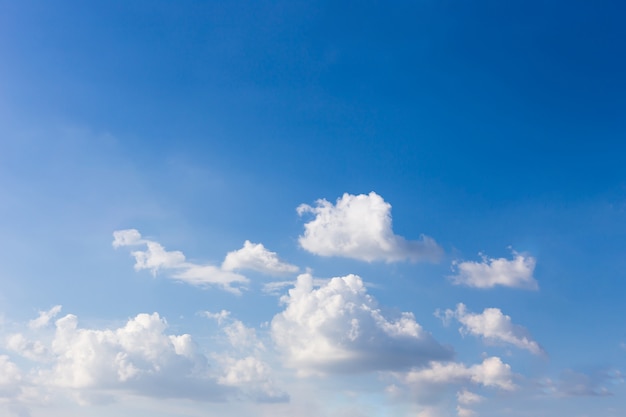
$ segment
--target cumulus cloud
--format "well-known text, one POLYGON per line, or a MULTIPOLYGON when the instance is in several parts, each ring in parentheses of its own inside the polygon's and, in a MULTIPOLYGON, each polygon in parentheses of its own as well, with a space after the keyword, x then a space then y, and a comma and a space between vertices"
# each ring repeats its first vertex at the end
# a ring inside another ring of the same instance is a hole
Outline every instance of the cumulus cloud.
POLYGON ((353 373, 376 370, 396 370, 415 365, 421 365, 433 360, 450 359, 452 352, 435 341, 415 320, 413 314, 405 313, 394 319, 384 317, 373 298, 368 294, 361 278, 355 275, 333 278, 316 290, 313 286, 313 279, 309 273, 298 276, 296 284, 281 300, 286 306, 285 310, 274 317, 271 323, 271 335, 277 347, 285 357, 287 365, 297 370, 299 374, 353 373))
POLYGON ((299 237, 300 246, 311 253, 323 256, 340 256, 369 262, 379 260, 390 262, 406 260, 416 261, 425 260, 435 261, 442 255, 442 250, 431 237, 422 235, 420 240, 410 241, 393 233, 392 226, 391 205, 374 192, 358 195, 344 194, 335 205, 324 199, 317 200, 315 207, 305 204, 300 205, 297 209, 298 214, 312 213, 316 218, 305 224, 305 234, 299 237))
POLYGON ((229 292, 240 293, 240 288, 232 286, 248 283, 248 279, 242 275, 208 264, 198 264, 186 261, 185 255, 179 251, 167 251, 162 245, 157 242, 142 238, 140 233, 134 229, 127 229, 113 232, 114 239, 112 245, 116 248, 126 246, 146 246, 145 250, 132 251, 131 254, 135 259, 134 269, 139 270, 149 269, 154 276, 161 270, 166 270, 170 272, 170 278, 198 286, 205 286, 216 285, 229 292))
POLYGON ((418 391, 429 387, 453 384, 462 384, 470 382, 487 387, 491 387, 509 391, 517 388, 513 382, 513 375, 509 365, 502 362, 501 358, 495 357, 489 357, 479 364, 473 365, 469 367, 461 363, 451 362, 442 362, 432 361, 426 368, 414 369, 403 374, 396 374, 402 381, 418 391))
POLYGON ((266 249, 263 244, 256 244, 246 240, 242 248, 228 253, 225 258, 222 265, 222 269, 228 271, 247 269, 253 270, 270 275, 283 275, 298 272, 299 267, 283 262, 279 259, 277 254, 266 249))
MULTIPOLYGON (((266 349, 256 336, 255 330, 230 317, 230 312, 223 311, 212 316, 224 323, 223 330, 232 347, 225 351, 204 353, 189 334, 169 334, 167 321, 158 314, 139 314, 118 328, 93 329, 80 327, 76 316, 69 314, 57 320, 54 329, 36 329, 48 334, 47 342, 31 341, 21 333, 10 336, 7 342, 8 348, 24 358, 39 362, 28 372, 24 372, 6 356, 0 355, 0 397, 9 397, 18 404, 25 389, 44 391, 49 395, 65 393, 82 405, 115 401, 115 392, 125 392, 153 398, 178 398, 205 401, 245 400, 260 401, 286 401, 289 397, 273 383, 271 367, 256 354, 266 349)), ((42 398, 41 392, 35 398, 42 398)))
POLYGON ((513 252, 513 259, 509 260, 502 258, 488 258, 481 254, 482 262, 465 261, 463 262, 453 262, 453 268, 458 273, 449 277, 454 284, 478 288, 491 288, 498 285, 502 286, 533 290, 537 290, 538 286, 537 282, 533 276, 536 260, 531 256, 513 252))
MULTIPOLYGON (((198 352, 196 345, 189 334, 177 335, 169 335, 165 333, 167 322, 156 313, 137 315, 120 328, 100 330, 79 328, 77 317, 70 314, 56 321, 56 331, 50 348, 55 356, 53 369, 41 371, 40 376, 47 385, 77 389, 94 388, 127 388, 140 394, 157 396, 163 394, 152 391, 158 387, 171 386, 175 383, 190 387, 190 383, 206 383, 208 389, 211 385, 206 358, 198 352)), ((172 396, 185 396, 182 388, 172 391, 172 396)), ((212 395, 209 388, 207 395, 212 395)))
POLYGON ((436 312, 436 315, 447 321, 451 318, 458 320, 462 325, 459 331, 463 334, 469 334, 483 338, 486 342, 493 343, 506 343, 528 351, 539 356, 546 353, 537 342, 533 340, 528 331, 523 327, 512 323, 511 317, 502 313, 500 309, 496 308, 487 308, 480 314, 469 312, 463 303, 459 303, 455 310, 447 309, 444 313, 436 312))

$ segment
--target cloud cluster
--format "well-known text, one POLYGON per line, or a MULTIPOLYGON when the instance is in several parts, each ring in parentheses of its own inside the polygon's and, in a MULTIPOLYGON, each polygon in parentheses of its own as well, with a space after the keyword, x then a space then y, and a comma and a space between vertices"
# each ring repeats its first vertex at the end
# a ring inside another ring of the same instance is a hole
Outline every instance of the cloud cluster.
POLYGON ((454 311, 449 309, 442 313, 436 311, 436 315, 442 318, 446 322, 453 318, 459 321, 462 325, 459 331, 463 334, 469 334, 483 338, 486 342, 493 343, 502 343, 509 344, 528 351, 537 355, 542 355, 546 353, 537 342, 533 340, 528 331, 523 327, 512 323, 511 317, 502 313, 500 309, 496 308, 487 308, 480 314, 469 312, 463 303, 459 303, 454 311))
POLYGON ((422 365, 434 360, 445 360, 452 356, 451 350, 442 346, 416 322, 411 312, 394 319, 384 317, 373 298, 368 294, 361 278, 355 275, 334 278, 315 290, 312 275, 304 274, 298 277, 295 287, 280 300, 286 305, 285 310, 274 317, 271 323, 271 333, 276 345, 285 357, 287 365, 294 368, 302 375, 310 374, 349 373, 400 369, 416 365, 422 365))
MULTIPOLYGON (((285 401, 289 396, 276 387, 271 378, 271 370, 268 364, 246 350, 250 346, 255 352, 265 348, 256 338, 254 329, 247 328, 238 321, 232 319, 224 329, 233 346, 243 354, 239 357, 233 356, 230 348, 225 353, 211 352, 212 363, 189 334, 167 334, 168 324, 158 313, 141 314, 129 319, 123 326, 112 329, 92 329, 79 327, 77 317, 69 313, 55 322, 52 336, 47 343, 37 340, 30 340, 19 332, 8 338, 5 346, 25 359, 39 361, 35 371, 25 373, 5 355, 0 355, 0 396, 16 399, 24 388, 61 392, 68 389, 82 403, 113 401, 114 397, 108 393, 123 391, 148 397, 163 398, 183 398, 204 401, 222 401, 233 399, 260 401, 285 401), (33 346, 41 346, 38 356, 33 355, 33 346)), ((49 330, 37 327, 39 333, 49 330)))
POLYGON ((425 260, 433 261, 438 259, 443 252, 432 238, 422 235, 419 241, 410 241, 393 233, 392 226, 391 205, 375 192, 367 194, 353 195, 345 193, 334 205, 324 199, 317 200, 315 207, 305 204, 300 205, 297 209, 298 214, 312 213, 316 218, 305 224, 305 234, 299 237, 300 246, 311 253, 323 256, 340 256, 369 262, 379 260, 390 262, 406 260, 416 261, 425 260))
POLYGON ((502 286, 532 290, 538 290, 538 285, 533 276, 536 260, 531 256, 513 252, 514 257, 511 261, 504 258, 488 258, 482 254, 482 262, 465 261, 463 262, 454 262, 453 266, 456 270, 457 274, 449 277, 455 285, 463 285, 476 288, 491 288, 495 286, 502 286))

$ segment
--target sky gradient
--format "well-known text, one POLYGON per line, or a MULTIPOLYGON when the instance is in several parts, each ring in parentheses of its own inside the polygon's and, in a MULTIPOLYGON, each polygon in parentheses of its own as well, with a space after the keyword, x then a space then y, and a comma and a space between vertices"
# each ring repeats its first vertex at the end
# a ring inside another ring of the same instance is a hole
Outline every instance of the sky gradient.
POLYGON ((503 1, 336 2, 0 1, 0 414, 23 417, 135 416, 522 417, 618 417, 626 414, 626 139, 625 7, 610 1, 503 1))

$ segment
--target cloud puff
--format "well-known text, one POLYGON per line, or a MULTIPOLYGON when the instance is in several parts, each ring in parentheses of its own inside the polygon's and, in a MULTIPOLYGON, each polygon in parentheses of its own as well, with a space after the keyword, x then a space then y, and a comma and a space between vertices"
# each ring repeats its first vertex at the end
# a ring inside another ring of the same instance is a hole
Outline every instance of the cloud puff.
POLYGON ((449 277, 454 284, 478 288, 491 288, 498 285, 533 290, 538 290, 538 285, 533 276, 536 260, 531 256, 513 252, 514 257, 511 261, 504 258, 488 258, 480 253, 483 262, 474 262, 470 261, 460 262, 454 262, 452 267, 457 269, 457 274, 449 277))
POLYGON ((359 195, 344 194, 335 205, 324 199, 317 200, 315 207, 303 204, 297 208, 298 214, 311 213, 315 215, 314 219, 305 224, 305 234, 299 237, 300 246, 311 253, 323 256, 340 256, 369 262, 379 260, 390 262, 405 260, 417 261, 424 260, 437 260, 443 252, 432 238, 422 235, 420 241, 409 241, 402 237, 394 234, 392 228, 391 205, 383 200, 378 194, 372 192, 367 195, 363 194, 359 195))
POLYGON ((154 276, 161 270, 169 270, 171 278, 188 283, 192 285, 201 286, 217 285, 230 292, 240 294, 240 289, 232 285, 248 283, 248 279, 242 275, 208 264, 197 264, 187 261, 183 253, 179 251, 167 251, 162 245, 157 242, 142 238, 140 233, 134 229, 114 231, 114 240, 112 244, 116 248, 124 246, 134 246, 145 245, 147 250, 139 250, 130 252, 136 262, 134 266, 135 270, 150 270, 154 276))
POLYGON ((537 342, 533 340, 528 331, 523 327, 512 323, 511 317, 502 313, 500 309, 496 308, 487 308, 480 314, 469 312, 464 304, 459 303, 455 310, 448 309, 442 314, 436 311, 436 315, 447 321, 451 318, 456 318, 463 326, 458 330, 463 334, 469 334, 481 337, 486 341, 492 343, 507 343, 530 352, 537 355, 546 354, 537 342))
POLYGON ((469 367, 461 363, 451 362, 431 362, 428 367, 412 370, 403 374, 396 374, 402 381, 418 391, 430 387, 439 385, 462 384, 470 382, 487 387, 491 387, 506 390, 514 390, 516 387, 513 381, 513 375, 509 365, 502 362, 501 358, 495 357, 488 357, 480 364, 473 365, 469 367))
POLYGON ((415 320, 412 313, 404 313, 396 319, 389 319, 383 316, 374 299, 368 294, 360 277, 353 275, 331 279, 318 289, 313 289, 313 278, 308 273, 299 276, 295 286, 281 300, 286 306, 285 310, 274 317, 271 323, 271 335, 277 347, 285 356, 287 365, 295 369, 301 374, 353 373, 377 370, 397 370, 414 365, 422 365, 432 360, 449 359, 453 353, 435 341, 415 320))
POLYGON ((298 272, 299 267, 280 261, 276 253, 266 249, 263 244, 256 244, 246 240, 243 247, 236 251, 229 252, 226 256, 222 265, 222 269, 228 271, 243 269, 248 269, 253 270, 270 275, 281 275, 298 272))

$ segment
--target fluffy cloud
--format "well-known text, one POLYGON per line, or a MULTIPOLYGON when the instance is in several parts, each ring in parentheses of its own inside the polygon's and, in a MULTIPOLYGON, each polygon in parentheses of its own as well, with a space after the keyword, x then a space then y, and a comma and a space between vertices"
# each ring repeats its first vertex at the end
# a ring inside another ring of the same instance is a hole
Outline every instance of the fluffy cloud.
POLYGON ((513 252, 514 257, 511 261, 504 258, 488 258, 481 254, 482 258, 482 262, 474 262, 470 261, 460 262, 454 262, 452 267, 456 269, 457 274, 449 277, 454 284, 478 288, 491 288, 497 285, 518 288, 533 290, 538 289, 538 285, 533 276, 536 260, 531 256, 513 252))
POLYGON ((140 233, 134 229, 114 231, 114 240, 112 244, 116 248, 126 246, 134 246, 145 245, 146 249, 131 252, 136 262, 134 266, 136 270, 149 269, 155 276, 159 270, 169 270, 172 278, 192 285, 201 286, 217 285, 230 292, 240 293, 240 289, 232 285, 248 283, 248 279, 242 275, 211 265, 187 262, 183 253, 179 251, 167 251, 162 245, 157 242, 142 238, 140 233))
POLYGON ((297 266, 285 263, 280 261, 276 253, 268 250, 261 244, 256 244, 246 240, 243 247, 236 251, 229 252, 226 257, 222 265, 222 269, 228 271, 243 269, 255 270, 270 275, 280 275, 298 272, 299 268, 297 266))
POLYGON ((528 331, 523 327, 512 323, 511 317, 502 313, 500 309, 496 308, 487 308, 480 314, 469 312, 464 304, 459 303, 454 311, 449 309, 442 314, 438 312, 436 314, 444 319, 444 321, 454 318, 460 322, 463 326, 458 330, 463 334, 469 334, 481 337, 486 341, 492 343, 507 343, 528 351, 537 355, 546 354, 537 342, 533 340, 528 331))
POLYGON ((450 350, 441 346, 415 320, 411 313, 404 313, 395 320, 386 319, 377 307, 374 299, 368 294, 360 277, 352 275, 332 279, 318 289, 313 289, 313 279, 308 273, 299 276, 295 286, 281 300, 286 306, 285 310, 274 317, 271 323, 271 333, 277 347, 285 356, 288 366, 295 368, 301 374, 351 373, 378 370, 396 370, 415 365, 423 365, 433 360, 448 359, 453 355, 450 350))
MULTIPOLYGON (((78 389, 95 388, 126 388, 144 395, 161 395, 153 391, 159 387, 174 387, 177 383, 190 388, 190 383, 195 384, 206 382, 207 387, 211 386, 206 358, 198 352, 197 348, 190 335, 167 335, 165 331, 167 327, 167 322, 156 313, 152 314, 140 314, 128 321, 125 326, 113 330, 109 329, 101 330, 79 328, 77 317, 73 315, 68 315, 56 321, 56 331, 50 348, 54 356, 54 365, 52 369, 41 372, 40 377, 48 385, 78 389)), ((181 388, 171 391, 173 396, 186 396, 181 388)), ((209 388, 207 395, 212 395, 209 388)))
POLYGON ((509 365, 502 362, 500 358, 496 357, 488 357, 480 364, 473 365, 469 367, 463 364, 454 362, 431 362, 428 367, 412 370, 403 374, 397 375, 402 381, 418 391, 427 387, 431 386, 455 384, 462 384, 470 382, 487 387, 491 387, 506 390, 514 390, 516 387, 513 381, 513 375, 509 365))
POLYGON ((270 366, 256 355, 265 348, 256 337, 255 330, 244 326, 240 321, 229 319, 229 312, 215 314, 216 319, 225 321, 224 332, 232 346, 226 353, 210 352, 213 363, 202 352, 189 334, 176 335, 167 333, 168 324, 158 313, 138 315, 119 328, 102 330, 78 327, 78 317, 69 314, 56 321, 53 335, 47 345, 30 341, 22 334, 14 334, 8 342, 15 347, 14 351, 27 359, 35 359, 26 346, 42 346, 48 360, 26 375, 6 356, 0 356, 0 397, 9 396, 15 399, 24 387, 69 393, 82 404, 114 400, 111 392, 124 391, 148 397, 167 398, 184 398, 203 401, 248 400, 267 402, 285 401, 289 398, 286 393, 276 388, 272 380, 270 366), (233 356, 233 352, 240 352, 240 357, 233 356))
POLYGON ((305 224, 305 234, 299 237, 299 243, 305 250, 321 256, 339 256, 371 262, 377 260, 392 262, 409 259, 413 261, 438 259, 443 251, 432 238, 422 235, 420 241, 409 241, 402 237, 394 234, 392 228, 391 205, 383 200, 378 194, 372 192, 368 195, 358 195, 344 194, 335 205, 324 199, 317 200, 315 207, 303 204, 296 209, 299 214, 310 213, 316 215, 313 220, 305 224))

